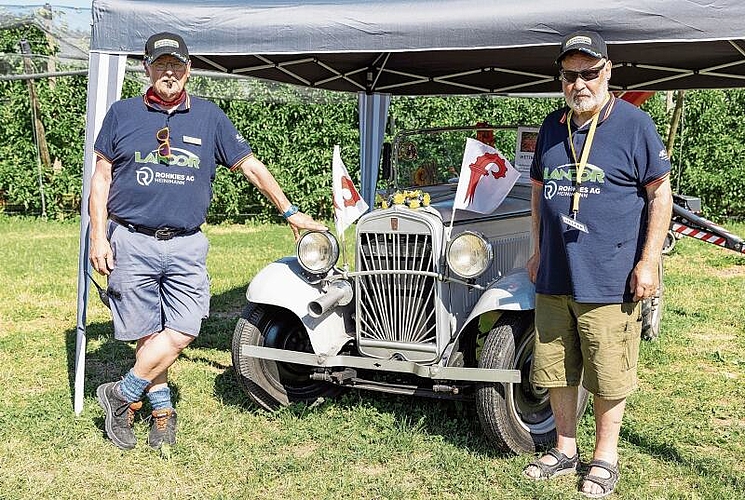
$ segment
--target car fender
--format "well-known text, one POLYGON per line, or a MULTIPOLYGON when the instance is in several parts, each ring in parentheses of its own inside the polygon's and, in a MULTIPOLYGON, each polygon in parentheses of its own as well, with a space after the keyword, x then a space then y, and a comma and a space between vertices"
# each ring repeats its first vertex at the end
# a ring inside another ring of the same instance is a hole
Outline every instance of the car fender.
MULTIPOLYGON (((530 281, 526 268, 519 268, 508 273, 491 285, 482 295, 472 310, 459 333, 476 318, 486 313, 493 312, 516 311, 532 311, 535 307, 535 285, 530 281)), ((498 315, 493 318, 496 321, 498 315)))
POLYGON ((288 309, 300 319, 307 331, 315 354, 330 356, 338 354, 342 346, 354 337, 347 332, 346 324, 351 324, 353 301, 345 307, 338 306, 333 310, 319 318, 312 318, 308 312, 308 304, 324 294, 323 285, 310 283, 302 277, 304 272, 295 257, 285 257, 267 265, 250 282, 246 292, 248 302, 272 305, 288 309))

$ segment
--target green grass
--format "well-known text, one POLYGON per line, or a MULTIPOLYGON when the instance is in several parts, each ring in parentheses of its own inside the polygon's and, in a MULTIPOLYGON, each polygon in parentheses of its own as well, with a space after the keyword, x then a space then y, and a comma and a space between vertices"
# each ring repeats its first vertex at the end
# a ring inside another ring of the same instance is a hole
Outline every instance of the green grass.
MULTIPOLYGON (((92 295, 89 309, 85 408, 80 418, 73 415, 71 382, 75 340, 78 233, 77 224, 0 217, 0 404, 0 499, 158 498, 357 499, 484 499, 488 498, 529 499, 579 498, 574 478, 536 484, 522 479, 519 473, 530 457, 499 454, 482 439, 474 411, 469 405, 355 392, 314 407, 297 405, 272 414, 255 408, 236 385, 230 359, 230 340, 249 279, 269 261, 294 252, 291 231, 284 225, 211 226, 206 230, 212 245, 208 263, 212 279, 212 314, 199 337, 173 366, 171 375, 179 410, 179 443, 168 453, 156 453, 145 445, 146 423, 135 424, 140 444, 131 452, 120 451, 103 438, 103 413, 95 401, 95 386, 122 375, 133 363, 133 346, 114 341, 108 311, 92 295)), ((640 366, 641 389, 629 399, 620 445, 622 477, 615 499, 735 499, 745 497, 745 256, 685 238, 666 261, 666 289, 662 333, 656 342, 643 342, 640 366)), ((591 412, 580 422, 579 439, 586 460, 594 442, 591 412)), ((728 226, 737 234, 745 235, 745 224, 728 226)))

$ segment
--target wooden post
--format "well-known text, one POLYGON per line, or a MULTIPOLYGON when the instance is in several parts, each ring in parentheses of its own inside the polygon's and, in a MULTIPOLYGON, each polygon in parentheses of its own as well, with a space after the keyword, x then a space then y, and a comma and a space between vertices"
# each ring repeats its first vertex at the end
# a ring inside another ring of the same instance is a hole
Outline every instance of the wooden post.
MULTIPOLYGON (((39 102, 36 92, 34 79, 28 79, 27 84, 31 105, 33 126, 40 159, 45 169, 51 168, 51 161, 46 140, 44 127, 40 117, 41 113, 39 102)), ((24 68, 25 74, 33 74, 34 70, 31 59, 31 51, 30 44, 25 39, 20 41, 21 49, 23 56, 24 68)))
MULTIPOLYGON (((29 90, 31 114, 32 114, 32 127, 34 131, 34 136, 37 155, 38 179, 41 199, 42 217, 47 218, 44 184, 43 179, 43 166, 48 170, 51 166, 51 162, 46 141, 44 128, 40 118, 40 107, 36 93, 34 80, 31 78, 27 80, 27 85, 29 90)), ((23 56, 24 66, 24 72, 28 74, 33 74, 33 65, 30 57, 31 53, 30 43, 24 39, 19 42, 23 56)))
POLYGON ((672 158, 676 135, 682 113, 685 90, 678 90, 677 93, 675 107, 671 121, 666 147, 669 157, 672 158))

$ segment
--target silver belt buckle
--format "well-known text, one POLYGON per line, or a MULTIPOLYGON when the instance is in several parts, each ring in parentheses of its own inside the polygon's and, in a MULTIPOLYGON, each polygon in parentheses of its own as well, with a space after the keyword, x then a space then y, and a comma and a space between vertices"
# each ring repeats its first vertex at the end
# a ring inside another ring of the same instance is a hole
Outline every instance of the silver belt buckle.
POLYGON ((159 228, 154 232, 154 237, 159 240, 169 240, 173 238, 178 232, 176 229, 166 228, 159 228))

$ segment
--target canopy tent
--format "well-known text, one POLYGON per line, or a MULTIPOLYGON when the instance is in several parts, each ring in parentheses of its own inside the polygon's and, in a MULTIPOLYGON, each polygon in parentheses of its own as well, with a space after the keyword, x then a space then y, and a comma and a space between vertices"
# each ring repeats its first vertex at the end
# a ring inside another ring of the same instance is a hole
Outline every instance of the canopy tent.
MULTIPOLYGON (((373 195, 390 95, 536 93, 554 93, 560 90, 554 60, 562 36, 579 28, 596 30, 605 37, 614 64, 612 90, 664 90, 690 88, 720 88, 745 86, 745 3, 740 0, 598 0, 589 6, 568 0, 532 0, 488 2, 467 0, 310 0, 215 1, 171 0, 93 0, 83 187, 83 201, 88 199, 94 162, 93 142, 107 108, 120 96, 126 57, 142 57, 144 42, 151 33, 166 30, 179 33, 187 40, 194 67, 252 76, 310 87, 359 93, 362 194, 370 202, 373 195)), ((89 222, 87 204, 82 204, 81 222, 74 408, 77 414, 82 412, 85 353, 89 222)))

